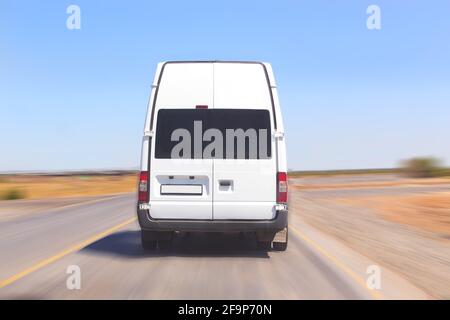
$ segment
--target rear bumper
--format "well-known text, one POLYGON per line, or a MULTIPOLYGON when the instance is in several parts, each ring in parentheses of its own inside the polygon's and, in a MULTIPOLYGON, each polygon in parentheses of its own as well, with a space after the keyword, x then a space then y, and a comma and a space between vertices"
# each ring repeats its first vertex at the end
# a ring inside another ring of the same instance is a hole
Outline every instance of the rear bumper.
POLYGON ((149 210, 142 210, 138 209, 137 211, 138 219, 141 229, 153 231, 188 231, 211 232, 252 232, 265 231, 276 232, 282 230, 287 226, 288 218, 288 210, 280 210, 276 212, 276 217, 271 220, 186 220, 164 219, 152 219, 149 214, 149 210))

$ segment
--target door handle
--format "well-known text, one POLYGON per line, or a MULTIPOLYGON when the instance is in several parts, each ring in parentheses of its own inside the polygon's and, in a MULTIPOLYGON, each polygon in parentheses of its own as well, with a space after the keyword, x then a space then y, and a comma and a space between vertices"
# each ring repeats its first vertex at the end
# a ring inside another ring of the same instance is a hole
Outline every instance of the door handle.
POLYGON ((231 181, 229 180, 220 180, 219 183, 219 185, 223 187, 227 187, 231 186, 231 181))

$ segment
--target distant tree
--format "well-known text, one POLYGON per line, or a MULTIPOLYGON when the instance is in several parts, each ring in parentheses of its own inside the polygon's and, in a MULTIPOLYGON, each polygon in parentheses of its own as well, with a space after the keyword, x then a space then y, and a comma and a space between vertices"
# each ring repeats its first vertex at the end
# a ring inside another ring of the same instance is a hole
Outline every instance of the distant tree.
POLYGON ((419 178, 424 178, 436 176, 442 171, 441 165, 439 160, 435 158, 431 157, 416 157, 403 161, 401 165, 401 171, 406 175, 410 177, 419 178))

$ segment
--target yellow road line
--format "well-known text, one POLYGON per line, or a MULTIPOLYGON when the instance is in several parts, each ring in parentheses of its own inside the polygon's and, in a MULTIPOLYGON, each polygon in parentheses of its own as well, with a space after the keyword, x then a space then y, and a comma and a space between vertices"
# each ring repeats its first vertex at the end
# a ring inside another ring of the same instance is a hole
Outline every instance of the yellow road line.
POLYGON ((87 199, 81 202, 74 203, 72 204, 64 205, 60 207, 56 207, 46 211, 45 213, 56 211, 63 209, 74 208, 84 206, 82 205, 87 205, 96 203, 108 200, 110 200, 118 198, 122 195, 120 194, 116 194, 118 195, 106 195, 96 199, 87 199))
POLYGON ((80 250, 89 245, 115 232, 129 224, 137 220, 137 218, 133 217, 119 224, 100 233, 95 235, 84 241, 66 249, 61 252, 41 261, 22 271, 6 279, 0 281, 0 289, 28 275, 33 272, 38 270, 60 259, 67 255, 80 250))
POLYGON ((313 247, 324 256, 328 258, 332 262, 340 269, 349 276, 361 286, 375 299, 383 299, 381 293, 375 290, 372 290, 368 288, 364 279, 352 270, 339 261, 337 258, 327 251, 321 246, 301 232, 295 228, 289 225, 289 229, 293 231, 303 240, 313 247))

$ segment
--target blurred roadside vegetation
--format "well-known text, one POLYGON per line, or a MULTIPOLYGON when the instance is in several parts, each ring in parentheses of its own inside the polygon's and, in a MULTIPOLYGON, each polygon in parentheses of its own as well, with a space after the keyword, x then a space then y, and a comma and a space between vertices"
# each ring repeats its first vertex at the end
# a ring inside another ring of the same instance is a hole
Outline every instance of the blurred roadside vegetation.
POLYGON ((25 192, 22 191, 18 189, 12 188, 14 189, 9 189, 0 193, 0 200, 15 200, 22 199, 26 198, 25 192))
POLYGON ((430 178, 435 177, 450 176, 450 168, 443 167, 441 162, 439 159, 432 157, 417 157, 402 161, 401 166, 401 173, 408 177, 415 178, 430 178))

